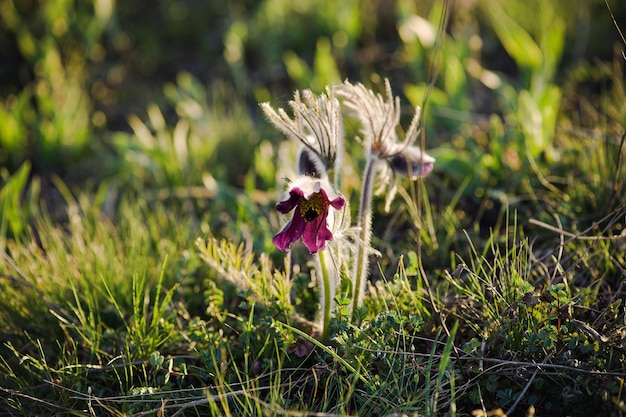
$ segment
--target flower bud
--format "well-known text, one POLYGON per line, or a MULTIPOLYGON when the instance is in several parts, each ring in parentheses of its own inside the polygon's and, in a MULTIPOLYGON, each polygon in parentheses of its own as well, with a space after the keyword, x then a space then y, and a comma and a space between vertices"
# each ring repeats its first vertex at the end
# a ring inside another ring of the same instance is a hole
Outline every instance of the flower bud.
POLYGON ((298 174, 312 177, 320 179, 327 177, 326 168, 323 162, 318 155, 313 152, 306 146, 301 146, 297 156, 297 166, 298 174))
POLYGON ((395 172, 403 175, 412 180, 416 180, 417 178, 426 176, 433 170, 435 159, 415 146, 406 146, 402 151, 392 156, 388 159, 390 165, 395 172))

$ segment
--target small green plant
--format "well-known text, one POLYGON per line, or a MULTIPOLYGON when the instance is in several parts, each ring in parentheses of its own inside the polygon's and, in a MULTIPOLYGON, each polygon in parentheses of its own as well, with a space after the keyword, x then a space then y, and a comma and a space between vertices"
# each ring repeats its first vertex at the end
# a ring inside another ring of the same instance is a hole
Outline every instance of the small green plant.
POLYGON ((36 201, 39 196, 40 190, 40 185, 37 180, 29 181, 31 167, 29 163, 25 162, 13 175, 9 175, 5 169, 1 169, 0 174, 0 253, 4 252, 6 248, 8 238, 21 237, 26 233, 36 201))
MULTIPOLYGON (((147 357, 165 343, 173 345, 180 340, 179 316, 185 310, 173 300, 181 294, 170 268, 160 267, 154 262, 168 254, 177 260, 176 241, 164 242, 155 230, 164 231, 173 226, 172 234, 183 238, 185 228, 159 223, 156 216, 146 220, 146 210, 139 205, 122 202, 120 208, 120 220, 114 228, 112 221, 85 194, 73 199, 61 182, 59 187, 66 196, 68 204, 66 226, 56 225, 48 215, 38 211, 33 224, 38 235, 21 236, 11 240, 3 251, 0 263, 0 284, 5 295, 2 302, 2 333, 6 336, 0 350, 2 359, 1 386, 17 389, 51 380, 64 387, 86 387, 101 376, 106 380, 117 371, 117 385, 123 390, 133 385, 134 372, 129 364, 147 357)), ((54 386, 41 387, 41 395, 48 398, 54 386)), ((108 395, 111 391, 104 389, 97 395, 108 395)))
MULTIPOLYGON (((175 126, 170 128, 163 111, 155 104, 148 105, 146 123, 134 114, 129 117, 129 122, 134 134, 119 132, 113 137, 113 145, 124 160, 120 168, 136 188, 164 189, 171 188, 179 190, 179 195, 194 198, 208 198, 216 196, 216 180, 226 183, 241 185, 241 179, 248 171, 254 152, 239 153, 241 145, 254 150, 258 136, 249 117, 239 103, 233 103, 227 98, 229 94, 227 86, 210 91, 189 73, 179 73, 176 85, 168 84, 164 89, 166 96, 177 115, 175 126), (233 117, 237 122, 226 122, 233 117)), ((174 192, 172 196, 165 193, 165 197, 177 197, 174 192)))
POLYGON ((77 163, 93 149, 92 102, 88 89, 88 74, 87 65, 102 47, 99 42, 113 14, 113 7, 90 7, 85 4, 75 7, 69 3, 57 1, 43 2, 39 7, 16 4, 20 2, 7 1, 0 10, 0 19, 3 23, 3 34, 10 34, 15 38, 21 60, 19 71, 30 75, 17 90, 0 93, 0 117, 3 121, 0 131, 0 165, 13 170, 28 159, 36 169, 51 169, 63 164, 77 163), (76 20, 80 20, 81 24, 72 24, 76 20))
MULTIPOLYGON (((508 416, 520 404, 532 404, 536 409, 555 410, 561 407, 571 411, 576 407, 586 407, 585 402, 594 403, 588 407, 607 407, 606 403, 598 399, 599 391, 591 388, 582 374, 597 366, 613 368, 615 350, 607 357, 600 346, 610 342, 606 332, 610 329, 601 317, 612 311, 610 305, 602 305, 599 319, 589 322, 587 310, 595 298, 593 291, 577 283, 571 268, 566 267, 568 256, 551 252, 547 256, 551 261, 535 258, 527 240, 521 240, 506 231, 502 236, 492 234, 491 243, 482 254, 475 252, 469 263, 461 265, 457 273, 445 275, 461 301, 455 307, 459 319, 472 317, 470 326, 474 336, 465 343, 464 350, 477 359, 479 366, 476 375, 480 388, 473 388, 469 398, 477 404, 486 402, 503 408, 508 416), (553 269, 547 269, 548 263, 553 269)), ((610 390, 613 382, 607 382, 601 390, 610 390)))

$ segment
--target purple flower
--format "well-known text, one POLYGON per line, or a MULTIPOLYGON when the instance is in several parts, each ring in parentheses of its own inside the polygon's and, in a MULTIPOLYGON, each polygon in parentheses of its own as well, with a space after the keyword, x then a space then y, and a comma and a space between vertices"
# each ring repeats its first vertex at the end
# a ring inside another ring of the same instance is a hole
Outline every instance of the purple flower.
POLYGON ((328 195, 335 195, 327 181, 312 177, 302 176, 292 184, 285 199, 276 205, 276 209, 283 214, 287 214, 293 210, 293 214, 290 220, 280 232, 273 237, 273 242, 281 251, 287 251, 292 243, 301 238, 312 254, 325 248, 326 241, 332 241, 333 235, 328 227, 329 215, 329 207, 339 210, 345 206, 345 199, 339 196, 332 199, 328 195))

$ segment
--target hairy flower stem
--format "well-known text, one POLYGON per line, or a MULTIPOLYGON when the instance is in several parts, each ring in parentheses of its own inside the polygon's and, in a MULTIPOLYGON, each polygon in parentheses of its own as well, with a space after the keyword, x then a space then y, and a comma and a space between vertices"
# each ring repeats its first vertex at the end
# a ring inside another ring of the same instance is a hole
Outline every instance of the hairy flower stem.
POLYGON ((331 285, 334 285, 334 279, 331 279, 329 272, 329 265, 326 259, 326 249, 318 252, 318 259, 320 267, 319 269, 322 276, 323 285, 322 292, 322 327, 321 342, 328 345, 329 339, 329 333, 332 298, 332 289, 331 285))
POLYGON ((368 272, 371 234, 373 188, 378 159, 372 155, 368 155, 367 161, 364 171, 357 224, 359 231, 359 238, 356 261, 354 266, 355 270, 354 275, 355 278, 353 290, 352 311, 352 319, 354 322, 356 309, 361 305, 363 301, 368 272))

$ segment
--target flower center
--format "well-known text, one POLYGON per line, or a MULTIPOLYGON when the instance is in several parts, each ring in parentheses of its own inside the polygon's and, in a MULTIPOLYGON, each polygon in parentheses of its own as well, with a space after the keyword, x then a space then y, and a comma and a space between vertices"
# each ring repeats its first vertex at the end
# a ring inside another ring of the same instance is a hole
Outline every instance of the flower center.
POLYGON ((304 220, 308 222, 313 220, 317 218, 323 212, 325 204, 325 200, 321 193, 315 193, 308 199, 301 199, 300 204, 300 213, 304 220))

